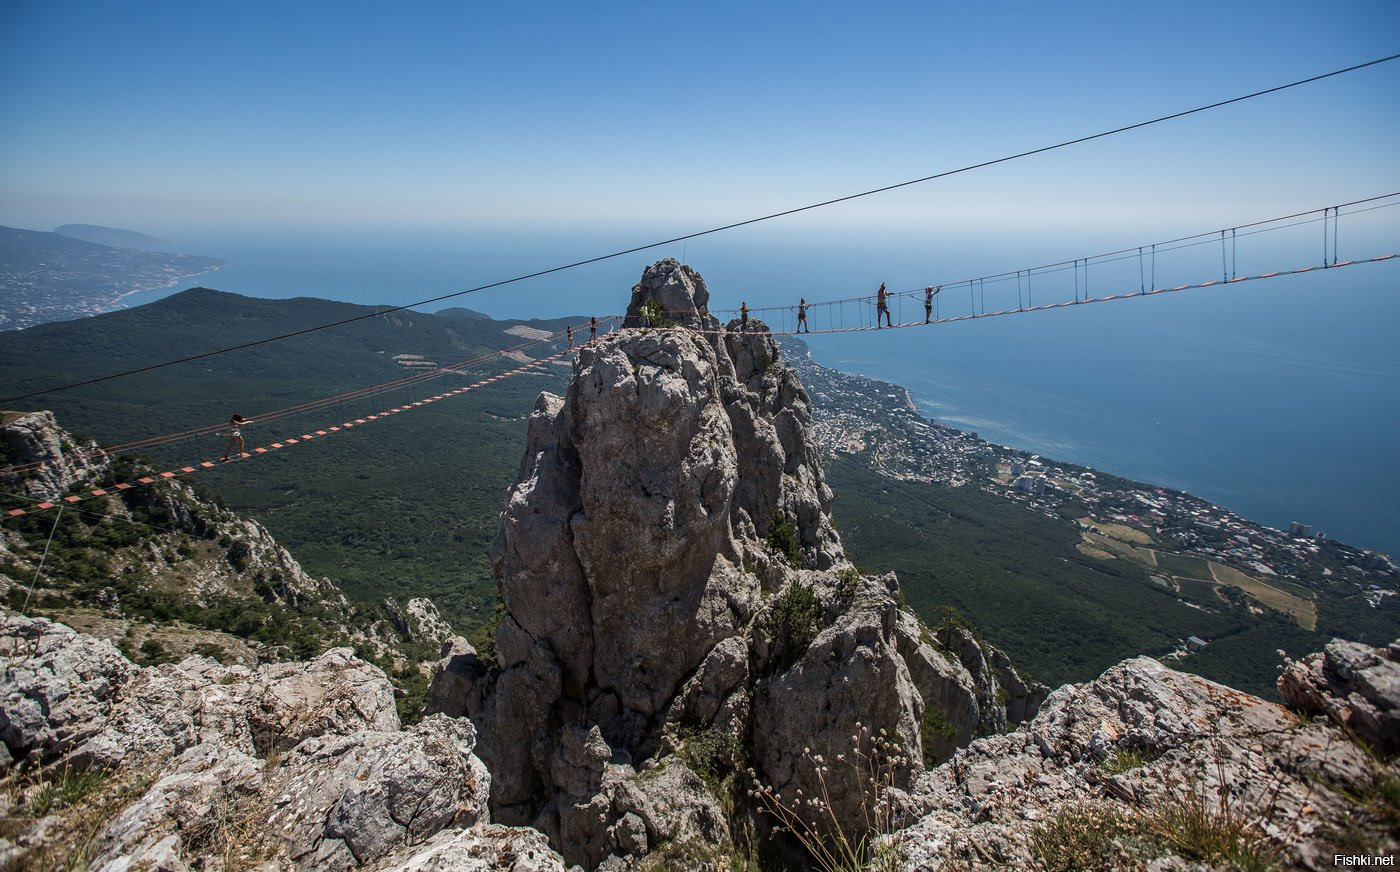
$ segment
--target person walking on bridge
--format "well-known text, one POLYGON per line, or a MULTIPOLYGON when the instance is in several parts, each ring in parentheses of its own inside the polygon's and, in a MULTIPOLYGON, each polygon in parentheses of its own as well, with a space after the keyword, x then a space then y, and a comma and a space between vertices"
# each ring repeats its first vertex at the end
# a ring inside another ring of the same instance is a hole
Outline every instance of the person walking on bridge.
POLYGON ((924 305, 926 316, 925 324, 931 323, 931 317, 933 305, 933 297, 941 290, 941 286, 937 289, 931 286, 925 288, 925 296, 924 305))
POLYGON ((892 328, 892 321, 888 304, 888 294, 885 283, 882 282, 877 293, 877 329, 881 328, 880 319, 882 314, 887 325, 892 328))
POLYGON ((808 325, 806 309, 807 305, 804 296, 800 301, 797 311, 797 333, 806 332, 810 333, 810 329, 808 325))
POLYGON ((244 451, 244 441, 241 435, 241 426, 247 422, 241 415, 235 414, 229 419, 229 441, 220 460, 224 462, 230 461, 236 446, 236 456, 242 456, 244 451))
POLYGON ((571 325, 566 325, 567 348, 571 350, 573 347, 573 333, 571 325))

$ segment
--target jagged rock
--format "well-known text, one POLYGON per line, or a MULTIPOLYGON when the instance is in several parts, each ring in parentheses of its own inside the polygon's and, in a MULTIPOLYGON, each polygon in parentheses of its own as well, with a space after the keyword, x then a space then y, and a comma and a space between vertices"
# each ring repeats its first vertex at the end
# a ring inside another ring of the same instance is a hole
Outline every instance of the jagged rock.
POLYGON ((8 726, 0 734, 13 756, 37 755, 36 760, 64 758, 75 765, 111 767, 129 756, 167 758, 206 742, 260 757, 290 749, 307 737, 369 729, 397 730, 399 725, 391 687, 380 670, 355 658, 349 649, 333 649, 310 663, 273 663, 253 672, 243 667, 225 667, 202 657, 145 669, 134 666, 110 645, 46 620, 7 615, 0 621, 0 651, 20 650, 19 656, 2 659, 8 670, 0 721, 8 726), (32 653, 23 643, 32 639, 32 653))
POLYGON ((55 759, 105 730, 111 708, 124 684, 139 672, 110 642, 80 635, 60 624, 43 619, 27 619, 17 615, 0 612, 0 667, 3 671, 3 683, 0 687, 0 736, 11 758, 37 762, 55 759))
POLYGON ((443 644, 454 637, 454 630, 443 618, 432 601, 424 597, 408 599, 405 607, 410 629, 408 636, 411 642, 430 641, 443 644))
POLYGON ((641 327, 641 306, 648 301, 657 301, 662 317, 695 329, 714 329, 719 323, 708 311, 708 289, 702 277, 691 268, 667 257, 645 271, 640 281, 633 288, 624 323, 625 327, 641 327))
MULTIPOLYGON (((492 562, 506 610, 495 634, 495 663, 485 665, 464 649, 447 653, 428 694, 430 710, 469 715, 481 731, 479 752, 493 775, 492 810, 499 823, 536 823, 570 862, 611 869, 667 840, 666 808, 688 808, 689 821, 712 821, 713 796, 700 778, 676 776, 665 801, 646 801, 649 772, 681 766, 671 753, 689 734, 752 744, 757 777, 786 789, 814 783, 798 749, 809 746, 837 752, 855 731, 887 728, 904 777, 922 766, 920 738, 927 696, 950 718, 971 717, 953 728, 964 742, 998 709, 999 673, 984 663, 975 680, 915 629, 901 632, 894 577, 861 580, 847 561, 829 515, 833 497, 823 476, 806 393, 760 320, 724 327, 708 312, 705 282, 689 268, 666 259, 648 268, 634 290, 626 324, 640 328, 642 307, 653 302, 683 328, 627 329, 579 349, 566 396, 541 395, 529 419, 525 454, 501 516, 492 562), (775 604, 798 585, 821 596, 822 622, 800 644, 768 632, 775 604), (923 658, 916 682, 905 653, 923 658)), ((857 827, 857 800, 841 799, 839 813, 857 827)), ((728 838, 725 827, 695 824, 711 840, 728 838)))
MULTIPOLYGON (((359 660, 347 649, 334 649, 308 663, 275 663, 252 670, 199 658, 143 669, 128 662, 110 645, 46 620, 0 615, 0 650, 15 653, 0 662, 5 679, 0 710, 7 745, 34 763, 46 758, 63 761, 53 765, 100 766, 128 791, 113 818, 92 836, 93 868, 114 870, 135 868, 190 869, 212 857, 320 870, 352 869, 384 859, 393 868, 431 869, 469 859, 495 864, 488 868, 561 869, 563 863, 534 835, 486 825, 490 775, 474 753, 476 732, 471 721, 431 715, 407 731, 400 730, 391 686, 378 668, 359 660), (420 844, 445 831, 449 833, 425 846, 420 844)), ((44 845, 44 820, 21 835, 20 845, 44 845)))
POLYGON ((1312 654, 1299 661, 1288 660, 1279 680, 1279 690, 1291 705, 1310 714, 1326 715, 1339 726, 1351 731, 1382 754, 1390 755, 1400 751, 1400 659, 1396 653, 1400 648, 1400 643, 1394 643, 1385 650, 1335 638, 1321 652, 1312 654))
POLYGON ((565 866, 560 856, 549 847, 544 835, 533 829, 484 825, 465 830, 444 830, 423 844, 403 848, 368 868, 378 872, 565 872, 565 866))
MULTIPOLYGON (((1150 816, 1154 810, 1197 803, 1211 816, 1226 808, 1265 836, 1290 864, 1330 869, 1332 855, 1314 840, 1325 833, 1327 823, 1350 819, 1357 794, 1374 789, 1375 765, 1355 746, 1322 724, 1304 725, 1281 707, 1192 675, 1175 672, 1148 658, 1135 658, 1110 669, 1091 684, 1065 686, 1052 693, 1036 717, 1013 733, 980 739, 956 753, 950 762, 921 776, 905 799, 905 812, 915 821, 896 836, 905 870, 992 864, 1028 869, 1036 865, 1032 838, 1039 827, 1061 815, 1083 814, 1085 808, 1107 806, 1118 816, 1150 816), (1104 768, 1121 751, 1140 755, 1143 764, 1121 772, 1104 768)), ((1160 868, 1176 868, 1184 861, 1160 843, 1134 846, 1134 861, 1143 867, 1156 858, 1160 868)), ((1395 850, 1394 834, 1374 849, 1395 850)))
POLYGON ((425 699, 424 714, 442 713, 452 717, 462 717, 481 709, 481 692, 488 686, 485 681, 490 667, 480 659, 476 650, 468 641, 460 637, 453 637, 443 644, 442 658, 436 665, 425 699))
MULTIPOLYGON (((853 603, 819 634, 795 664, 760 684, 756 699, 753 730, 754 756, 762 763, 766 784, 790 807, 802 806, 802 797, 830 796, 831 810, 841 822, 862 821, 868 790, 868 772, 855 762, 860 754, 903 759, 896 763, 898 785, 904 786, 921 758, 918 743, 924 706, 898 648, 895 630, 899 611, 891 589, 898 589, 893 575, 862 579, 853 594, 853 603)), ((809 818, 824 825, 828 818, 824 811, 816 809, 809 818)))
POLYGON ((79 441, 63 431, 49 410, 27 413, 3 413, 7 420, 0 428, 0 439, 6 447, 8 456, 6 467, 27 467, 24 473, 0 472, 0 483, 8 489, 18 489, 34 500, 56 500, 74 486, 95 480, 107 471, 111 461, 94 441, 79 441))

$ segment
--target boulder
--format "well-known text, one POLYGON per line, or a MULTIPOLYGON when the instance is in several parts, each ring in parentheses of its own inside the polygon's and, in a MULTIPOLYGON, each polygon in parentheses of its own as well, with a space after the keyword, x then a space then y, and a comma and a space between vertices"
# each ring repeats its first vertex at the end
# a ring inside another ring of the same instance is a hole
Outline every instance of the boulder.
POLYGON ((1278 682, 1280 691, 1289 704, 1309 714, 1326 716, 1339 726, 1353 733, 1382 754, 1392 755, 1400 750, 1400 655, 1400 642, 1385 648, 1378 648, 1334 638, 1322 652, 1311 654, 1298 661, 1288 660, 1278 682))

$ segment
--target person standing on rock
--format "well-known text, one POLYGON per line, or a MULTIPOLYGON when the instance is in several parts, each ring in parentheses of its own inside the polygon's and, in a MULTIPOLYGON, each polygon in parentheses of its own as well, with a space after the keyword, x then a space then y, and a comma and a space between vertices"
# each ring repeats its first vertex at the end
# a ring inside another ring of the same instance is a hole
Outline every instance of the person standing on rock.
POLYGON ((888 295, 885 283, 882 282, 877 293, 877 329, 881 328, 880 319, 883 314, 888 326, 893 327, 888 303, 888 295))
POLYGON ((596 340, 597 336, 597 323, 596 316, 590 317, 590 343, 596 340))
POLYGON ((244 441, 241 435, 241 426, 247 422, 241 415, 235 414, 230 419, 229 441, 220 460, 224 462, 230 461, 235 448, 238 456, 243 455, 244 441))
POLYGON ((801 298, 797 312, 797 333, 806 332, 810 333, 810 329, 808 325, 806 309, 807 308, 805 297, 801 298))
POLYGON ((740 310, 741 332, 747 329, 749 311, 747 306, 746 301, 742 301, 740 310))
POLYGON ((573 333, 571 325, 566 325, 567 348, 571 350, 573 349, 573 333))

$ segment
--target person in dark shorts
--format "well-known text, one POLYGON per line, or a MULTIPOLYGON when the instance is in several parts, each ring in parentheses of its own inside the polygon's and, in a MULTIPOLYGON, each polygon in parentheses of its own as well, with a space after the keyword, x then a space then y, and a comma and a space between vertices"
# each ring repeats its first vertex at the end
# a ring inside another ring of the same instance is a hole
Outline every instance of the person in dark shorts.
POLYGON ((804 297, 800 299, 799 306, 797 312, 797 332, 811 332, 808 324, 806 311, 807 305, 804 297))
POLYGON ((877 293, 877 329, 881 328, 880 319, 882 314, 888 326, 892 327, 892 321, 888 304, 888 294, 885 283, 882 282, 877 293))

